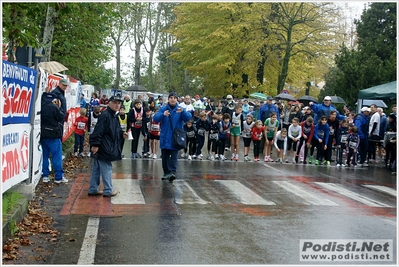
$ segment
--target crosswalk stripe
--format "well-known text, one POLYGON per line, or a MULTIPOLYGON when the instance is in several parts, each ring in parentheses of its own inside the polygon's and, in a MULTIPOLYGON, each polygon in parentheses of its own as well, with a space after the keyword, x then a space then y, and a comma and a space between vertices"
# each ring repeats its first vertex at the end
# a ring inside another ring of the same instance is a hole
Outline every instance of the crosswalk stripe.
POLYGON ((394 189, 389 187, 377 185, 367 185, 366 184, 362 185, 362 186, 376 190, 381 192, 386 193, 395 197, 397 196, 397 191, 394 189))
POLYGON ((305 200, 305 205, 314 205, 335 206, 339 206, 338 204, 325 198, 319 196, 314 194, 312 194, 302 188, 291 183, 286 181, 274 181, 272 182, 276 184, 282 188, 300 197, 305 200))
POLYGON ((239 182, 238 181, 230 180, 216 180, 214 181, 218 182, 228 189, 231 193, 233 193, 236 198, 243 204, 250 205, 276 205, 274 202, 266 200, 239 182))
POLYGON ((376 207, 393 207, 383 203, 366 197, 358 194, 342 187, 343 186, 332 183, 314 182, 317 184, 321 186, 330 190, 338 193, 354 200, 362 203, 369 206, 376 207))
POLYGON ((114 204, 146 204, 145 200, 140 187, 139 182, 138 180, 132 179, 115 179, 111 182, 113 182, 113 187, 120 192, 119 194, 111 198, 111 203, 114 204))
POLYGON ((207 201, 206 201, 199 197, 192 187, 185 181, 183 180, 175 180, 174 184, 178 192, 177 196, 175 198, 175 202, 178 204, 207 204, 212 203, 207 201))
POLYGON ((94 264, 95 253, 98 231, 99 224, 100 218, 98 217, 89 217, 86 230, 85 236, 82 245, 77 265, 90 265, 94 264))

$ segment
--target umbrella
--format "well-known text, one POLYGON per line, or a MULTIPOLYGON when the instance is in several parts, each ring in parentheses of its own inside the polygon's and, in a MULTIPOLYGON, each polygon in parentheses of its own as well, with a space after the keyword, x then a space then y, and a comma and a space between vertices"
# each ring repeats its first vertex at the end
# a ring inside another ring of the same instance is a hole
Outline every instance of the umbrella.
POLYGON ((262 100, 266 100, 267 98, 267 96, 265 94, 257 92, 250 94, 250 98, 251 97, 262 100))
POLYGON ((331 102, 333 103, 337 103, 346 104, 345 100, 338 96, 330 96, 331 98, 331 102))
POLYGON ((289 101, 296 101, 295 96, 294 98, 291 94, 285 93, 281 93, 275 96, 276 100, 277 98, 289 101))
MULTIPOLYGON (((363 106, 369 106, 373 104, 377 105, 377 107, 385 108, 389 108, 388 107, 383 100, 377 100, 367 99, 363 99, 363 106)), ((359 103, 357 102, 354 104, 356 105, 359 103)))
POLYGON ((50 61, 48 62, 41 62, 37 65, 40 67, 48 73, 51 74, 58 73, 69 69, 60 63, 56 61, 50 61))
POLYGON ((316 102, 317 104, 317 99, 314 97, 309 95, 305 95, 297 99, 300 102, 306 105, 309 105, 309 102, 316 102))

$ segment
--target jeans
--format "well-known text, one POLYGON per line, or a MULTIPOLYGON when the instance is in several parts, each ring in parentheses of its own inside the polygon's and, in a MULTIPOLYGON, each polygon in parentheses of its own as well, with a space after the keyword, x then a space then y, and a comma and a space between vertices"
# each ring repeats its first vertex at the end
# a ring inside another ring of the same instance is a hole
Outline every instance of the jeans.
POLYGON ((80 135, 75 133, 75 137, 74 152, 78 152, 78 148, 79 149, 79 153, 83 153, 84 143, 84 141, 85 135, 80 135))
POLYGON ((111 161, 109 161, 94 159, 90 181, 90 186, 88 192, 89 194, 93 194, 99 191, 100 179, 101 175, 104 187, 103 194, 105 195, 109 195, 113 192, 112 181, 112 165, 111 161))
POLYGON ((49 168, 49 161, 50 153, 52 156, 52 163, 54 170, 55 176, 55 180, 62 180, 64 173, 62 166, 62 144, 61 139, 42 139, 41 142, 43 154, 43 156, 42 177, 48 177, 50 173, 49 168))
POLYGON ((173 172, 174 173, 176 173, 178 163, 177 158, 179 150, 161 149, 162 157, 162 166, 164 173, 164 175, 166 175, 173 172))

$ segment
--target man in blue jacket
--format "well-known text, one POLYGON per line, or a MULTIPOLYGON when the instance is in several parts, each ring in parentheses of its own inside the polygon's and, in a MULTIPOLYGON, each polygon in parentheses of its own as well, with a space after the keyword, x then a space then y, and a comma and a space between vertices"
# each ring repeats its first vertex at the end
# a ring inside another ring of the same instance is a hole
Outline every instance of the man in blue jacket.
POLYGON ((113 190, 112 181, 112 161, 121 160, 121 152, 122 154, 120 143, 123 138, 127 138, 127 133, 122 131, 118 116, 120 107, 123 100, 121 97, 113 96, 109 99, 108 105, 98 118, 98 121, 91 135, 90 136, 89 143, 91 147, 91 157, 94 159, 90 181, 90 186, 88 192, 89 196, 103 195, 103 197, 111 197, 117 195, 117 191, 113 190), (104 191, 99 191, 100 179, 101 175, 104 187, 104 191))
POLYGON ((175 148, 172 144, 173 130, 177 128, 183 129, 184 123, 191 119, 192 115, 183 108, 177 104, 178 96, 175 92, 171 92, 168 97, 168 104, 161 106, 157 113, 153 117, 154 122, 158 123, 161 122, 160 139, 160 145, 162 157, 162 166, 164 173, 162 180, 169 180, 171 183, 176 177, 176 172, 178 163, 177 158, 179 149, 175 148), (170 120, 172 121, 172 125, 173 129, 171 127, 170 120))
POLYGON ((341 121, 347 117, 342 115, 341 115, 337 109, 331 105, 331 100, 332 100, 330 96, 325 96, 322 104, 317 104, 313 102, 309 102, 310 109, 314 111, 314 121, 317 122, 323 115, 327 117, 327 119, 330 115, 331 111, 335 111, 337 112, 337 116, 336 118, 340 121, 341 121))
POLYGON ((366 162, 365 163, 368 149, 368 138, 369 120, 370 108, 366 107, 362 107, 361 112, 362 113, 357 114, 354 119, 354 124, 358 129, 358 134, 360 139, 359 148, 358 146, 360 157, 360 166, 367 167, 368 165, 366 162))

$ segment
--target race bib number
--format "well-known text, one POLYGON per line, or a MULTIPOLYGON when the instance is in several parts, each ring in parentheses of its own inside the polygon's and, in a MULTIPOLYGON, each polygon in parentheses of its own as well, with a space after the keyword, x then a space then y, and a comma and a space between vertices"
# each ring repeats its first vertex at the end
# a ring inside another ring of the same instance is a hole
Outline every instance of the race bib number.
POLYGON ((330 129, 330 133, 328 134, 333 135, 334 135, 334 131, 335 133, 334 129, 330 129))
POLYGON ((122 130, 125 131, 126 131, 127 127, 127 125, 126 124, 122 124, 120 125, 122 130))
POLYGON ((345 143, 347 139, 347 135, 342 135, 341 138, 341 143, 345 143))
POLYGON ((151 131, 157 132, 158 131, 160 131, 160 129, 159 124, 151 124, 151 129, 150 127, 151 131))
POLYGON ((85 129, 86 124, 82 122, 78 122, 77 127, 78 129, 83 130, 85 129))
POLYGON ((357 144, 357 142, 350 141, 349 143, 349 147, 352 149, 355 149, 357 144))
POLYGON ((203 136, 204 136, 205 132, 205 130, 201 128, 202 129, 198 129, 198 135, 203 136))
POLYGON ((133 124, 137 127, 141 127, 142 125, 142 121, 137 121, 133 124))
POLYGON ((187 132, 187 137, 190 138, 191 138, 195 136, 195 132, 193 131, 189 131, 191 132, 187 132))
POLYGON ((209 135, 210 139, 215 140, 219 139, 218 138, 218 133, 213 133, 209 135))

